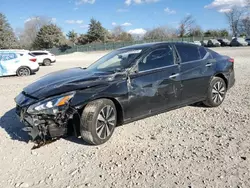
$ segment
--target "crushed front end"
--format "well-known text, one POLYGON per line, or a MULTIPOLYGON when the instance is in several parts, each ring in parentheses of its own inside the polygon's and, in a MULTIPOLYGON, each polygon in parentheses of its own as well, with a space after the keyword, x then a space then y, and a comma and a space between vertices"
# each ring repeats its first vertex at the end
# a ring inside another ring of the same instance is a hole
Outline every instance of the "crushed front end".
POLYGON ((25 126, 23 130, 28 132, 28 133, 36 143, 44 143, 49 140, 56 139, 67 135, 68 126, 68 121, 73 118, 75 111, 70 105, 70 101, 74 94, 75 93, 70 93, 45 99, 43 100, 39 100, 22 92, 15 98, 16 104, 16 113, 25 126))

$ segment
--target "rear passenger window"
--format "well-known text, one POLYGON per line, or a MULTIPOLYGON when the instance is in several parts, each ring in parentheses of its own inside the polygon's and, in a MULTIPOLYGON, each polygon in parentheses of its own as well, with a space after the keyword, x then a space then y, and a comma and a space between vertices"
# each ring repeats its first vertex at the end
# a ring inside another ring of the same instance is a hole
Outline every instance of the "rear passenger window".
POLYGON ((202 59, 206 56, 207 52, 205 49, 206 48, 200 47, 199 46, 199 51, 201 59, 202 59))
POLYGON ((212 58, 217 58, 221 57, 221 55, 209 49, 208 48, 208 52, 211 54, 212 58))
POLYGON ((12 60, 17 58, 17 55, 14 53, 3 53, 1 56, 1 60, 4 61, 12 60))
POLYGON ((198 46, 193 45, 177 44, 176 43, 176 48, 178 51, 180 56, 183 63, 186 62, 194 61, 202 59, 200 57, 200 55, 199 51, 198 46))
POLYGON ((159 68, 171 65, 175 64, 174 63, 174 59, 172 47, 168 46, 165 47, 161 48, 160 48, 153 51, 146 56, 139 64, 139 71, 143 71, 148 70, 159 68))

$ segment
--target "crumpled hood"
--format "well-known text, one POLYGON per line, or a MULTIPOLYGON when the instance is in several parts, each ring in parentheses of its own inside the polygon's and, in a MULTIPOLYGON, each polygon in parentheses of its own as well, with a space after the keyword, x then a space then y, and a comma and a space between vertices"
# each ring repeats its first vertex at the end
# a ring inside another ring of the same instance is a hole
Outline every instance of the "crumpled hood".
POLYGON ((80 68, 70 68, 72 69, 68 69, 51 73, 47 75, 40 78, 40 79, 24 88, 24 93, 35 98, 40 99, 71 91, 73 91, 78 89, 82 89, 95 86, 98 85, 107 83, 107 79, 106 79, 109 75, 108 73, 94 72, 90 71, 80 68))

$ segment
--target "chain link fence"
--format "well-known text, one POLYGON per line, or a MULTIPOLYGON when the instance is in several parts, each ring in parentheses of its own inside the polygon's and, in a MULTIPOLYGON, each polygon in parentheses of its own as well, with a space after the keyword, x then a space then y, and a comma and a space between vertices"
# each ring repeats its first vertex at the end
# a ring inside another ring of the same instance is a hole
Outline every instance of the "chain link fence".
POLYGON ((82 52, 101 51, 112 50, 128 46, 138 44, 154 42, 179 42, 183 41, 190 42, 208 40, 212 38, 210 37, 190 37, 188 38, 173 38, 165 39, 147 40, 143 40, 127 42, 118 42, 98 43, 92 43, 84 45, 67 46, 63 46, 59 48, 56 48, 48 49, 50 52, 56 55, 62 55, 77 52, 82 52))

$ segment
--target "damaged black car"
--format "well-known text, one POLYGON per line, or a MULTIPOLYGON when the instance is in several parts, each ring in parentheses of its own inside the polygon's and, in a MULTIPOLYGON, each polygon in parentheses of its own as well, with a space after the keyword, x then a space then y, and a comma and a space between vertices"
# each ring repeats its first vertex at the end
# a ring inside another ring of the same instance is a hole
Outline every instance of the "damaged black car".
POLYGON ((234 69, 234 59, 219 54, 204 47, 189 43, 151 43, 146 44, 130 46, 113 51, 98 60, 87 68, 73 68, 52 73, 42 77, 38 80, 25 88, 15 99, 16 105, 16 112, 22 122, 26 125, 24 130, 28 132, 34 141, 38 140, 44 142, 54 139, 64 137, 72 133, 77 136, 81 136, 83 140, 91 144, 96 145, 105 143, 112 135, 116 126, 131 122, 181 107, 199 102, 203 103, 209 107, 217 107, 224 101, 227 91, 235 84, 234 69))

